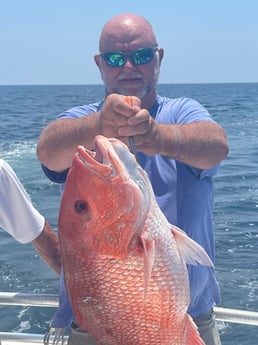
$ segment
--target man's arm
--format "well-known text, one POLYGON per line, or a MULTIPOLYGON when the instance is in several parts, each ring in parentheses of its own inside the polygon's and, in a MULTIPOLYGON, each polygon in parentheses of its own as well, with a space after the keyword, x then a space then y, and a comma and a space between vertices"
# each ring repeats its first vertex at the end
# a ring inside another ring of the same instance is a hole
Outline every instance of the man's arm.
MULTIPOLYGON (((44 128, 40 136, 37 146, 37 153, 39 161, 50 170, 57 172, 61 172, 71 167, 74 156, 77 150, 78 145, 82 145, 91 150, 94 148, 94 143, 96 135, 101 134, 107 137, 119 137, 118 130, 121 126, 125 126, 128 122, 128 118, 132 116, 136 110, 125 101, 125 96, 115 94, 111 94, 106 99, 100 112, 92 113, 86 116, 79 118, 63 118, 53 121, 44 128)), ((128 139, 126 138, 119 138, 127 143, 128 139)))
POLYGON ((63 171, 71 167, 73 158, 77 150, 78 145, 82 145, 90 149, 94 149, 94 137, 98 134, 96 121, 98 112, 78 119, 69 118, 65 119, 59 119, 52 122, 46 127, 43 130, 40 136, 37 146, 37 154, 40 162, 49 169, 58 172, 63 171))
POLYGON ((128 123, 118 129, 118 136, 124 138, 133 137, 136 149, 143 152, 148 155, 152 155, 159 154, 199 169, 209 169, 220 163, 228 155, 228 149, 227 136, 223 128, 217 123, 203 119, 203 120, 182 124, 173 124, 157 123, 146 109, 142 109, 135 107, 136 113, 128 119, 128 123))
MULTIPOLYGON (((134 136, 135 148, 147 154, 152 155, 158 154, 169 157, 176 160, 199 169, 208 169, 218 164, 227 156, 228 152, 227 137, 223 128, 219 125, 215 123, 206 121, 195 122, 187 124, 162 124, 156 123, 149 115, 149 120, 145 130, 142 130, 142 133, 134 136)), ((121 135, 127 135, 132 132, 121 131, 121 135)))
POLYGON ((32 241, 32 243, 34 247, 43 261, 45 261, 59 276, 61 273, 61 259, 59 247, 59 241, 57 236, 52 229, 46 220, 45 224, 43 229, 41 233, 37 238, 32 241))
POLYGON ((134 97, 132 106, 125 102, 125 96, 113 94, 111 94, 106 99, 100 112, 91 114, 78 119, 68 119, 56 120, 46 127, 41 134, 37 149, 38 157, 42 164, 52 171, 61 171, 70 167, 78 145, 82 145, 91 150, 94 146, 94 139, 97 134, 101 134, 107 137, 118 137, 129 146, 129 137, 134 137, 134 142, 137 150, 149 155, 160 154, 200 169, 207 169, 212 167, 219 163, 227 156, 228 152, 227 136, 223 128, 219 125, 213 122, 205 121, 194 122, 186 124, 163 124, 155 122, 147 110, 139 108, 140 100, 134 97))

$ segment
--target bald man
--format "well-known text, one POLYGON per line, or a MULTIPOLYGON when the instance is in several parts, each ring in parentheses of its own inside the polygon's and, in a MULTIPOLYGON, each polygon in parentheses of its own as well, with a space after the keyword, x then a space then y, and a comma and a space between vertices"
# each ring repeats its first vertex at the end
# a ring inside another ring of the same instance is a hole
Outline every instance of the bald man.
MULTIPOLYGON (((214 262, 215 250, 212 217, 214 195, 212 180, 218 169, 220 163, 228 154, 227 136, 223 129, 200 103, 190 98, 166 98, 157 94, 157 84, 161 65, 164 55, 164 49, 160 47, 150 23, 143 17, 130 13, 126 13, 111 18, 103 27, 99 42, 99 53, 94 56, 95 63, 100 72, 105 88, 104 98, 94 103, 74 107, 60 114, 57 121, 53 121, 43 129, 37 147, 38 156, 45 173, 51 180, 61 184, 62 189, 78 145, 82 145, 93 151, 95 135, 118 138, 131 147, 130 138, 133 138, 134 150, 141 165, 148 173, 158 204, 170 223, 177 225, 204 248, 214 262), (131 102, 126 102, 126 96, 130 96, 131 102)), ((213 311, 213 305, 220 303, 220 293, 214 270, 210 268, 197 266, 189 266, 190 291, 191 299, 188 311, 196 323, 200 333, 207 345, 221 345, 213 311)), ((70 344, 83 344, 82 339, 74 342, 70 338, 70 344)), ((77 326, 73 321, 75 331, 77 326)), ((63 304, 67 303, 64 297, 63 304)))

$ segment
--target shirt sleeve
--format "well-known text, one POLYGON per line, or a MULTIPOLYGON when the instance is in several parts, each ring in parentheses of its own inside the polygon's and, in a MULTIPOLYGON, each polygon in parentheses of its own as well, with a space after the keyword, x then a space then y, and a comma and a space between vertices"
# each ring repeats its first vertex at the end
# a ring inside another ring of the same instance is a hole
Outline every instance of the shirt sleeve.
POLYGON ((67 175, 69 171, 69 168, 61 172, 56 172, 49 169, 46 166, 42 165, 42 169, 46 176, 47 177, 53 182, 61 184, 65 182, 66 180, 67 175))
POLYGON ((35 239, 42 231, 44 227, 45 221, 44 217, 36 210, 31 201, 29 196, 13 170, 8 163, 0 159, 0 206, 1 204, 0 213, 0 227, 2 228, 18 241, 22 243, 28 243, 35 239))
POLYGON ((181 98, 170 99, 168 98, 159 98, 160 106, 158 113, 155 118, 157 122, 167 124, 185 124, 194 122, 203 121, 216 122, 212 118, 207 109, 202 106, 198 101, 188 98, 183 97, 181 98))

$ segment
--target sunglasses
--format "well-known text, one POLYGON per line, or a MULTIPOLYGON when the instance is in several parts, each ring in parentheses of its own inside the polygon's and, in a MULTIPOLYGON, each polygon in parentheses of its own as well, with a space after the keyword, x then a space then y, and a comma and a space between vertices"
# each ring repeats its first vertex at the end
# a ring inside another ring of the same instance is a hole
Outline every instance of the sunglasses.
POLYGON ((115 67, 120 67, 124 66, 128 58, 132 64, 135 65, 141 65, 146 64, 152 60, 154 56, 154 54, 158 49, 157 45, 156 47, 151 47, 141 48, 132 52, 128 53, 122 52, 101 52, 100 55, 106 63, 108 66, 115 67))

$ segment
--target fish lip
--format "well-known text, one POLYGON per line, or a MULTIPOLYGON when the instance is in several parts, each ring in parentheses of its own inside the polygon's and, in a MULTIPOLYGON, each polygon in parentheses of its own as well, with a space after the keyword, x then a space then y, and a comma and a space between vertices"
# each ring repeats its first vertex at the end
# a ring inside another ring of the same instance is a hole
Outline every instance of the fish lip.
POLYGON ((95 139, 95 151, 89 150, 80 144, 77 148, 76 159, 77 163, 85 165, 99 175, 105 178, 112 178, 118 175, 124 179, 128 179, 128 175, 124 165, 120 159, 117 153, 112 144, 112 139, 108 139, 98 134, 95 139))
POLYGON ((98 152, 91 151, 86 148, 83 146, 79 145, 77 148, 77 152, 75 157, 75 161, 76 163, 84 166, 95 172, 99 175, 102 175, 106 177, 110 177, 112 174, 112 167, 109 161, 108 161, 104 163, 102 159, 103 159, 103 156, 98 152))

